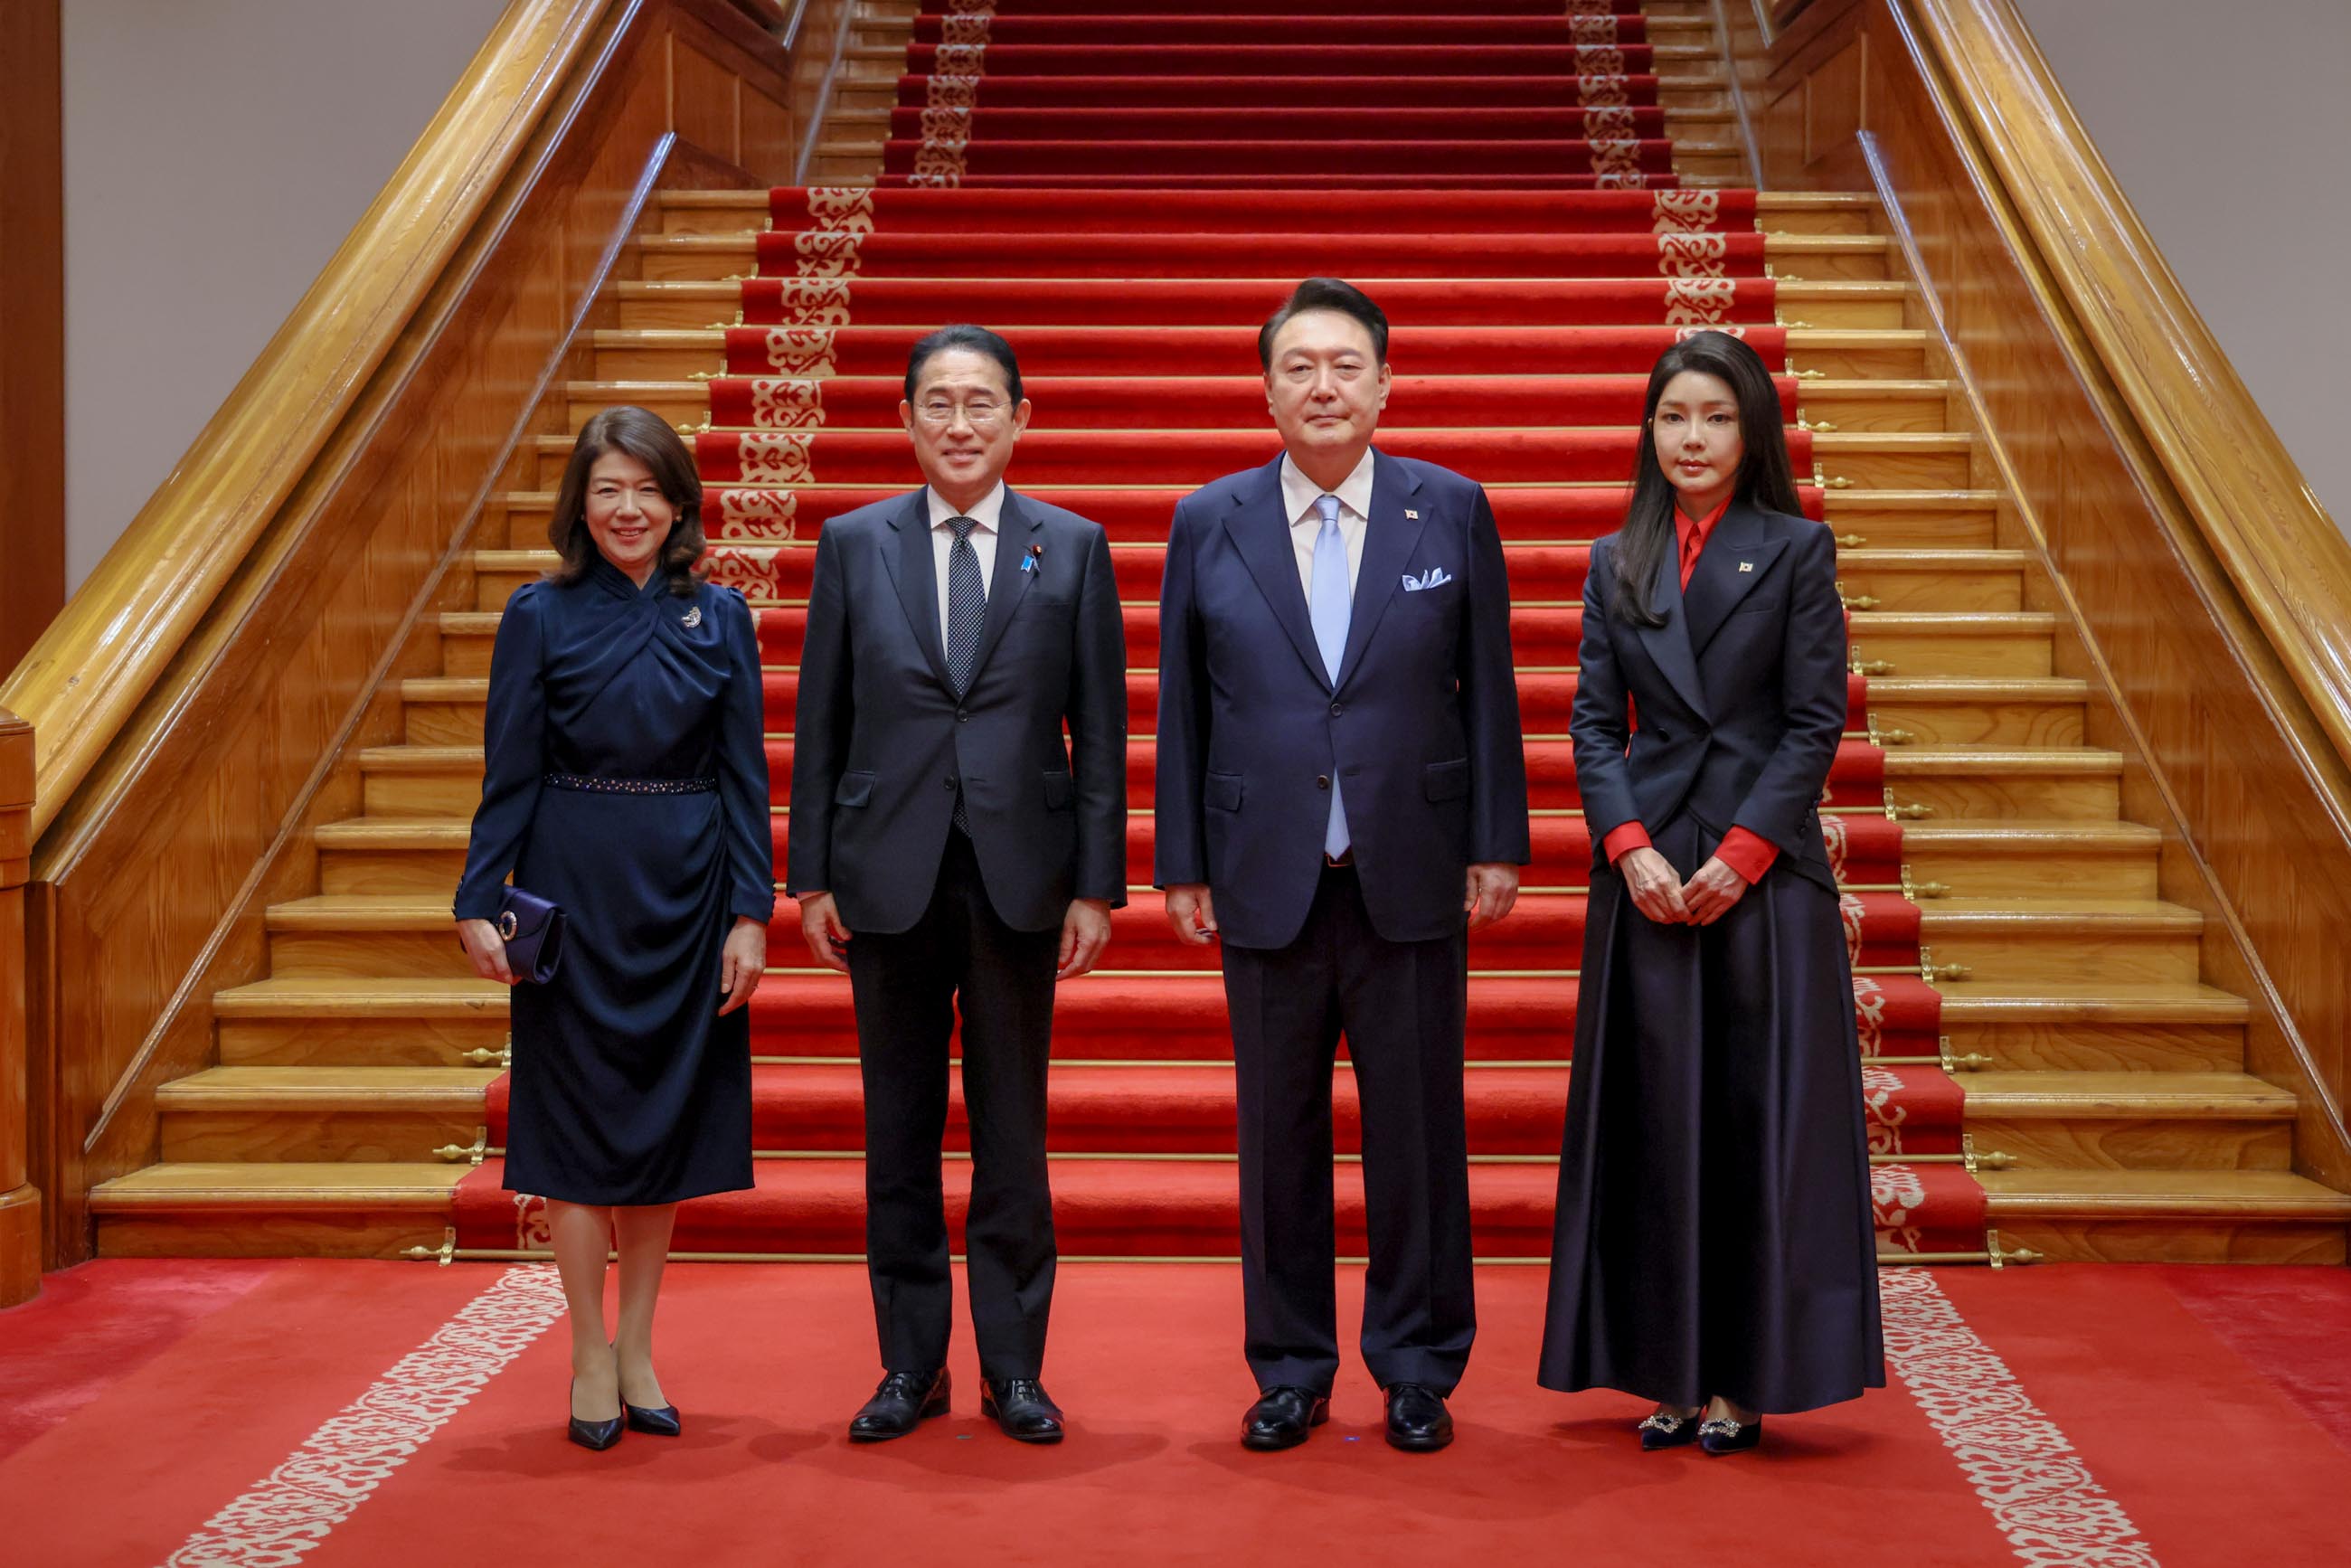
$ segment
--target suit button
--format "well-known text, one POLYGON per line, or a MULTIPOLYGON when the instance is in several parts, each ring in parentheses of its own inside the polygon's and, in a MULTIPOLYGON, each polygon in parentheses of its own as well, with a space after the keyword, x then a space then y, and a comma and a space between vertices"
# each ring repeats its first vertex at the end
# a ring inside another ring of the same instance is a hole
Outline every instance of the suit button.
POLYGON ((1333 702, 1331 706, 1331 714, 1335 716, 1343 715, 1344 710, 1343 703, 1333 702))
POLYGON ((951 775, 943 779, 943 787, 950 791, 957 788, 957 779, 951 775))
POLYGON ((1660 743, 1669 741, 1671 737, 1669 734, 1661 727, 1653 731, 1656 737, 1660 743))
POLYGON ((1327 789, 1330 786, 1330 778, 1326 775, 1318 776, 1315 782, 1318 789, 1327 789))
POLYGON ((967 723, 970 716, 967 711, 958 710, 956 714, 957 723, 967 723))

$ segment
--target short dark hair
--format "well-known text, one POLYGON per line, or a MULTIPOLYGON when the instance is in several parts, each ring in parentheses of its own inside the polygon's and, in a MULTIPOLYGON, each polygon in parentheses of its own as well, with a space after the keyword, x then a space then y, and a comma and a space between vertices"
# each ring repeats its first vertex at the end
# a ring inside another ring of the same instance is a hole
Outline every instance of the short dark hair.
POLYGON ((1363 325, 1371 337, 1376 361, 1384 364, 1388 356, 1389 322, 1384 312, 1363 290, 1334 277, 1319 277, 1302 280, 1260 329, 1257 342, 1262 369, 1270 371, 1272 344, 1280 329, 1297 315, 1313 311, 1331 311, 1349 316, 1363 325))
POLYGON ((994 360, 1003 371, 1009 400, 1016 404, 1024 399, 1023 385, 1015 353, 1008 342, 996 332, 973 323, 956 323, 944 326, 918 339, 910 351, 904 382, 904 397, 909 403, 914 400, 921 372, 930 358, 943 351, 961 350, 980 353, 994 360))
POLYGON ((639 406, 620 405, 593 415, 581 429, 561 480, 549 529, 549 541, 561 559, 550 577, 558 583, 571 584, 585 575, 600 553, 583 517, 590 471, 598 459, 613 452, 626 453, 645 465, 676 514, 657 566, 671 593, 684 597, 695 592, 696 565, 705 551, 705 540, 701 520, 702 489, 694 455, 677 432, 659 415, 639 406))

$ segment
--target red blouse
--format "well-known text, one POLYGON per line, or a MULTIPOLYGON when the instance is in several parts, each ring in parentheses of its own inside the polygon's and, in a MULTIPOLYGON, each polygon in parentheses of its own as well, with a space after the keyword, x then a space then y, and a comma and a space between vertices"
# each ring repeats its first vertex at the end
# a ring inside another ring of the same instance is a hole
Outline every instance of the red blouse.
MULTIPOLYGON (((1778 846, 1742 827, 1731 827, 1714 854, 1750 885, 1760 881, 1777 859, 1778 846)), ((1698 560, 1714 530, 1731 504, 1729 497, 1704 518, 1693 520, 1677 508, 1675 521, 1678 544, 1681 587, 1687 590, 1698 560)), ((1603 847, 1612 866, 1631 850, 1652 844, 1644 824, 1630 821, 1605 835, 1603 847)))

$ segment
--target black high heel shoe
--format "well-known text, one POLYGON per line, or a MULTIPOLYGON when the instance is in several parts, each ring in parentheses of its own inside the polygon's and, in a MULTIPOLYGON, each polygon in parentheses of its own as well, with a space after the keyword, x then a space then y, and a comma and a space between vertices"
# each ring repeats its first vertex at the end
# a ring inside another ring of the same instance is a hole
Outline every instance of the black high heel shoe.
POLYGON ((619 1441, 627 1423, 625 1416, 600 1421, 585 1420, 572 1415, 569 1419, 567 1436, 570 1442, 594 1451, 607 1450, 619 1441))
POLYGON ((629 1404, 623 1400, 624 1419, 628 1429, 650 1435, 673 1437, 681 1436, 682 1427, 679 1412, 674 1406, 665 1406, 658 1408, 640 1406, 629 1404))

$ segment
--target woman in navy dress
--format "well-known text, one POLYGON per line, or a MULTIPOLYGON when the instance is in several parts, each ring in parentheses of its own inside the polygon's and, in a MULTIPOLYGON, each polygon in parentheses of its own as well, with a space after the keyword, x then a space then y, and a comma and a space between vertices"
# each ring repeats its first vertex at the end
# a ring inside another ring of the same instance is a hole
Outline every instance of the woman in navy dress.
POLYGON ((1761 357, 1736 337, 1706 331, 1676 345, 1654 367, 1625 526, 1593 546, 1583 602, 1579 685, 1572 722, 1578 781, 1594 848, 1540 1383, 1555 1390, 1618 1387, 1658 1403, 1638 1429, 1643 1446, 1735 1453, 1760 1441, 1762 1416, 1847 1400, 1885 1383, 1858 1046, 1847 943, 1816 810, 1847 719, 1847 643, 1831 530, 1799 515, 1778 397, 1761 357))
POLYGON ((697 580, 701 492, 692 456, 666 423, 646 410, 622 406, 594 416, 581 432, 561 483, 549 534, 562 564, 510 596, 498 625, 488 689, 484 790, 455 908, 461 942, 482 977, 514 984, 496 923, 503 882, 559 905, 569 925, 559 970, 549 984, 514 986, 507 1186, 546 1197, 572 1327, 571 1437, 592 1448, 610 1447, 624 1427, 674 1436, 679 1426, 652 1366, 653 1316, 678 1201, 752 1186, 748 1000, 762 973, 774 889, 760 664, 752 616, 739 592, 697 580), (608 1245, 619 1254, 618 1322, 608 1334, 601 1299, 608 1245))

